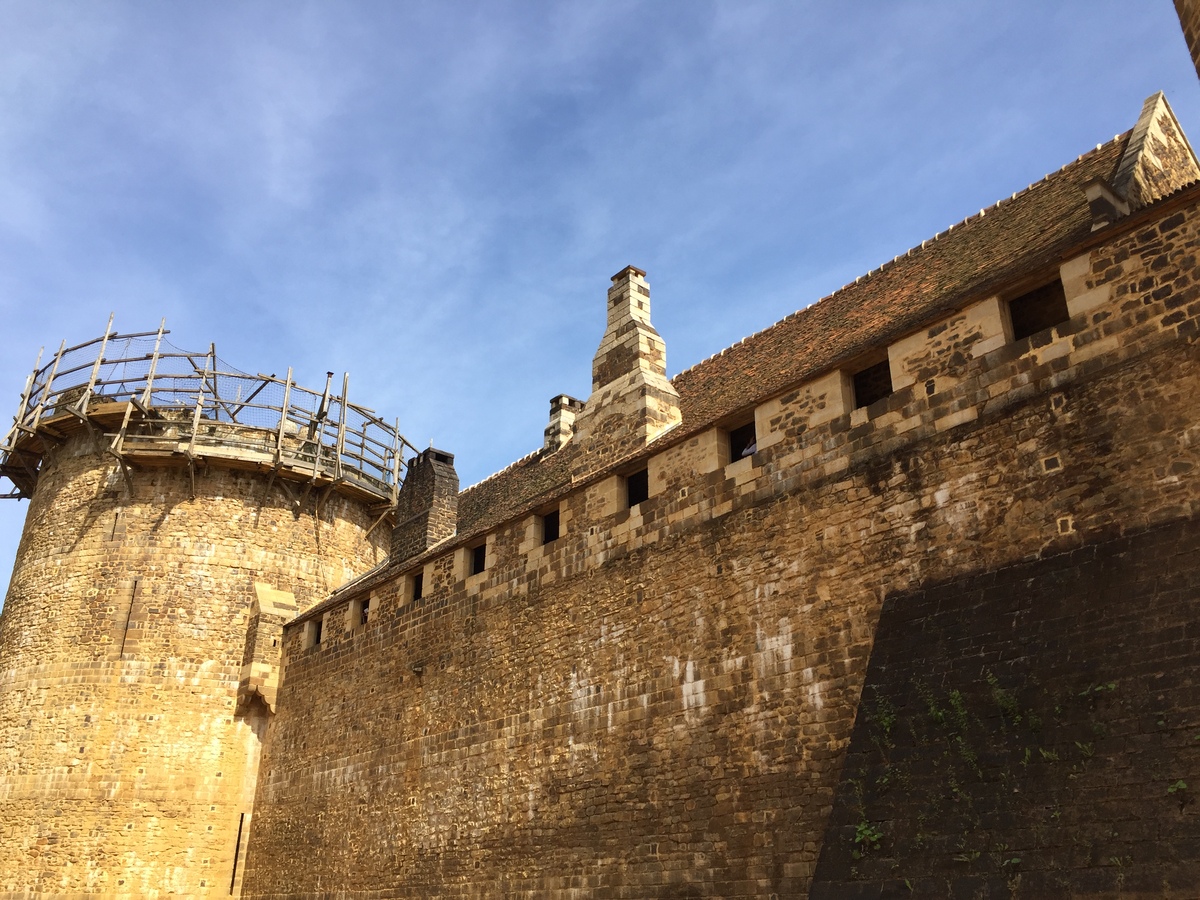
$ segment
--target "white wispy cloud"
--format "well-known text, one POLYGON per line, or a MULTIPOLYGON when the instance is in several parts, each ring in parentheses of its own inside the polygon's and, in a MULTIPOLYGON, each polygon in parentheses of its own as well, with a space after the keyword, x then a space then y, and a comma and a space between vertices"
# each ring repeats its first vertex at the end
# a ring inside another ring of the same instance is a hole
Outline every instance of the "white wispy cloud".
MULTIPOLYGON (((672 370, 678 370, 809 302, 1132 124, 1144 95, 1165 88, 1186 127, 1200 114, 1200 92, 1169 4, 1151 5, 1132 18, 1125 2, 912 3, 637 2, 270 3, 58 5, 7 0, 0 12, 0 385, 13 404, 39 346, 98 335, 111 309, 125 331, 152 327, 166 314, 176 344, 202 348, 213 340, 224 358, 248 371, 295 371, 318 385, 327 369, 351 371, 352 395, 401 425, 418 445, 434 438, 456 454, 464 482, 474 481, 539 445, 548 397, 563 390, 586 396, 608 276, 629 262, 648 268, 672 370)), ((24 506, 0 503, 0 545, 11 555, 24 506)))

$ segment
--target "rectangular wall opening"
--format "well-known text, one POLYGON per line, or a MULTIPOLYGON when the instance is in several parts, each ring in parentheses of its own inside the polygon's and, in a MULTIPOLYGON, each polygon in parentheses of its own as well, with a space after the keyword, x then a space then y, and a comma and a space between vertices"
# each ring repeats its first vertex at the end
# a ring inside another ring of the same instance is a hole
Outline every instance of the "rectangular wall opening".
POLYGON ((626 476, 627 507, 632 508, 649 497, 649 490, 648 469, 643 469, 626 476))
POLYGON ((558 509, 545 514, 541 517, 542 537, 542 545, 549 544, 557 540, 560 535, 560 514, 558 509))
POLYGON ((755 423, 752 419, 750 422, 728 431, 729 456, 730 462, 735 462, 740 459, 753 455, 757 450, 757 444, 755 423))
POLYGON ((1059 279, 1009 300, 1008 305, 1013 331, 1013 340, 1020 340, 1053 327, 1069 319, 1069 312, 1062 283, 1059 279))
POLYGON ((352 628, 357 628, 365 626, 369 620, 370 600, 369 596, 352 601, 350 612, 350 623, 352 628))
POLYGON ((410 599, 415 602, 421 600, 423 596, 423 571, 419 571, 411 576, 411 584, 410 599))
POLYGON ((473 576, 483 573, 486 567, 487 562, 486 541, 469 549, 469 574, 473 576))
POLYGON ((860 370, 853 375, 854 402, 855 408, 868 406, 892 394, 893 390, 889 361, 886 359, 860 370))
POLYGON ((303 642, 305 648, 309 648, 320 645, 322 639, 323 625, 323 618, 316 618, 308 620, 304 623, 303 642))

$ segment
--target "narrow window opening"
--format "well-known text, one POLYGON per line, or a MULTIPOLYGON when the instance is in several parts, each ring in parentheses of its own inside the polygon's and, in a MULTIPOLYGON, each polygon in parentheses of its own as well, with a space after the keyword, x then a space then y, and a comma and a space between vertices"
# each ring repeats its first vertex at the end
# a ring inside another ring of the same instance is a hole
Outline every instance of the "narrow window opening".
POLYGON ((412 594, 411 598, 414 602, 422 599, 423 595, 423 571, 415 573, 412 577, 412 594))
POLYGON ((1008 305, 1013 329, 1014 340, 1019 340, 1053 327, 1069 319, 1069 312, 1066 301, 1064 289, 1060 280, 1056 280, 1048 284, 1037 288, 1009 301, 1008 305))
POLYGON ((486 567, 486 542, 474 547, 470 550, 470 575, 477 575, 483 572, 486 567))
POLYGON ((865 407, 892 394, 893 390, 888 359, 862 369, 853 376, 853 383, 855 398, 855 408, 865 407))
POLYGON ((627 505, 630 509, 649 497, 648 469, 644 469, 626 476, 627 500, 627 505))
POLYGON ((305 648, 309 648, 319 645, 321 641, 323 619, 313 619, 305 622, 303 634, 305 648))
POLYGON ((757 452, 757 445, 755 423, 751 422, 729 431, 728 435, 730 455, 730 461, 736 461, 751 455, 757 452))
POLYGON ((544 546, 557 540, 560 535, 560 514, 557 509, 542 516, 542 542, 544 546))
POLYGON ((358 624, 361 626, 365 626, 369 620, 370 598, 365 598, 360 601, 359 618, 358 624))
POLYGON ((323 618, 315 620, 313 632, 313 644, 318 645, 322 642, 323 632, 323 618))

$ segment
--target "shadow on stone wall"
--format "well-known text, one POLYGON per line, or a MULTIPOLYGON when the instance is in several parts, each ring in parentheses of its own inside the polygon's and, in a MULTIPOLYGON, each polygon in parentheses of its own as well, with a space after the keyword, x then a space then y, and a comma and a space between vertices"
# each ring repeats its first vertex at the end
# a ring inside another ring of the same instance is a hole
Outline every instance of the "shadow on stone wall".
POLYGON ((861 705, 810 897, 815 898, 908 897, 1192 896, 1200 877, 1200 693, 1200 523, 1184 521, 1126 538, 888 598, 882 613, 861 705))

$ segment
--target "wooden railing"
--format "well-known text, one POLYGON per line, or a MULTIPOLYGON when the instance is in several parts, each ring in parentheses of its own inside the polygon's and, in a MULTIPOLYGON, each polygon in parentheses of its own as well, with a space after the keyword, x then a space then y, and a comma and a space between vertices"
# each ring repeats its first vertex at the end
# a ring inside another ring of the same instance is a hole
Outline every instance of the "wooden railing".
POLYGON ((14 486, 0 497, 27 497, 32 492, 45 443, 68 424, 102 434, 108 450, 124 464, 141 453, 168 448, 191 461, 202 455, 238 456, 292 472, 306 472, 326 483, 348 482, 393 504, 404 474, 404 458, 416 448, 371 409, 348 401, 349 375, 344 375, 337 391, 330 371, 323 390, 312 390, 294 382, 290 368, 285 377, 241 372, 222 362, 211 344, 207 352, 182 351, 166 341, 165 321, 156 331, 122 335, 113 331, 111 316, 104 335, 73 347, 62 346, 44 367, 40 354, 22 392, 16 416, 0 447, 0 475, 14 486))

